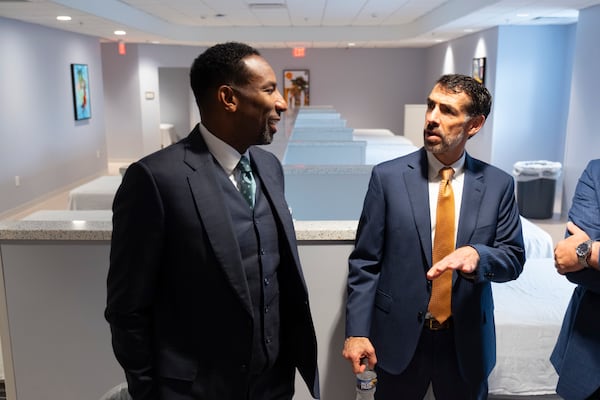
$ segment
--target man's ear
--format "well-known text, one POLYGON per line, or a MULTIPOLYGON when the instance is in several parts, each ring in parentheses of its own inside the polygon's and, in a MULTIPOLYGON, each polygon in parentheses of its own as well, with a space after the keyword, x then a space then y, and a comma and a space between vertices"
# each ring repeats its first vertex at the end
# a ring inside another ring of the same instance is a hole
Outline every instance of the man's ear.
POLYGON ((227 85, 221 85, 217 90, 218 101, 222 106, 224 110, 232 112, 236 111, 238 103, 238 100, 233 89, 227 85))
POLYGON ((474 136, 483 126, 485 122, 485 118, 483 115, 479 115, 470 119, 467 123, 467 133, 469 137, 470 138, 474 136))

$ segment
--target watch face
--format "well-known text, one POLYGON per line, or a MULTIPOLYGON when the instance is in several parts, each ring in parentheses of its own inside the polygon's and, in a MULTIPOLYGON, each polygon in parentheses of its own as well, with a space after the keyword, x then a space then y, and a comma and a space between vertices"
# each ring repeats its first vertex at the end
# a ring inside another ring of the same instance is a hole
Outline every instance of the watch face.
POLYGON ((582 257, 586 256, 589 251, 590 247, 590 245, 587 241, 577 246, 576 251, 577 256, 582 257))

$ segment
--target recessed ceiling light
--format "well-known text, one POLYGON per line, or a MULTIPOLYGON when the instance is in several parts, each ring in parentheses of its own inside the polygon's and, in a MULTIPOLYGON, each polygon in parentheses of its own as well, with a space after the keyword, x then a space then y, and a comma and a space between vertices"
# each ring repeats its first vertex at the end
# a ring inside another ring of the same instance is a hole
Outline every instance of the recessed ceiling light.
POLYGON ((70 21, 72 18, 70 16, 62 15, 61 16, 57 16, 56 19, 60 21, 70 21))
POLYGON ((121 36, 122 35, 126 35, 126 31, 121 30, 117 30, 113 32, 115 33, 113 34, 121 36))
POLYGON ((474 32, 474 29, 469 28, 465 28, 467 29, 463 29, 465 30, 463 31, 467 33, 474 32))
POLYGON ((354 47, 356 44, 353 42, 349 42, 348 45, 350 47, 354 47))
POLYGON ((285 2, 253 2, 248 4, 249 9, 260 10, 272 10, 277 9, 286 8, 285 2))
POLYGON ((528 17, 530 15, 527 13, 519 13, 518 12, 517 17, 522 18, 528 17))

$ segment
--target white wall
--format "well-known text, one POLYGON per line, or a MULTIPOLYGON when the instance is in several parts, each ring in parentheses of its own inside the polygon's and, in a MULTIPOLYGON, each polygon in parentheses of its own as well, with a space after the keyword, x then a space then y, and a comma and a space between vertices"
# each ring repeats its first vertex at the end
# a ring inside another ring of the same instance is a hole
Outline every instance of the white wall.
MULTIPOLYGON (((436 80, 443 74, 456 73, 471 75, 472 62, 473 58, 486 57, 486 68, 485 85, 494 97, 496 84, 496 71, 498 36, 498 30, 493 28, 441 44, 433 47, 428 50, 426 67, 427 71, 426 82, 427 80, 426 96, 430 92, 436 80)), ((482 130, 467 143, 467 151, 473 156, 487 162, 492 162, 493 127, 494 119, 499 117, 494 107, 482 130)))
POLYGON ((525 160, 546 160, 562 162, 568 112, 569 95, 572 66, 569 51, 574 42, 574 25, 532 27, 504 26, 499 28, 499 39, 496 72, 495 96, 492 159, 495 164, 506 171, 511 171, 515 162, 525 160))
MULTIPOLYGON (((542 159, 561 162, 569 169, 569 164, 580 165, 589 157, 568 159, 562 156, 565 140, 580 148, 585 146, 576 132, 586 131, 591 135, 589 128, 593 123, 589 119, 584 130, 582 126, 567 131, 567 117, 576 122, 582 120, 569 115, 569 109, 573 110, 573 99, 569 105, 571 75, 579 77, 581 97, 576 96, 575 101, 582 100, 588 118, 592 117, 597 101, 598 86, 594 90, 589 77, 596 76, 599 62, 594 38, 599 34, 597 26, 600 16, 584 10, 577 25, 577 40, 586 44, 578 44, 574 54, 575 25, 526 27, 508 26, 494 28, 435 46, 428 53, 428 80, 432 83, 443 73, 455 73, 471 74, 471 60, 476 57, 486 57, 486 85, 494 97, 492 111, 484 128, 467 145, 467 150, 474 156, 499 167, 511 175, 515 161, 542 159), (573 71, 573 60, 579 64, 581 71, 573 71)), ((573 176, 562 176, 558 178, 557 195, 561 194, 562 181, 566 180, 566 187, 574 186, 573 176)), ((564 200, 555 204, 555 208, 566 205, 564 200)), ((594 146, 586 146, 590 151, 594 151, 594 146)))
POLYGON ((0 17, 0 145, 0 216, 6 211, 82 179, 99 174, 106 166, 105 124, 100 46, 97 39, 6 19, 0 17), (70 63, 81 63, 89 65, 91 119, 75 122, 72 93, 70 63), (15 175, 20 177, 20 186, 15 186, 15 175))
POLYGON ((576 183, 588 161, 592 159, 600 158, 600 130, 598 126, 598 118, 600 83, 598 76, 600 69, 600 47, 597 42, 600 35, 600 6, 596 6, 581 11, 576 30, 576 40, 573 61, 573 73, 565 149, 563 174, 565 184, 563 200, 563 214, 570 207, 576 183))

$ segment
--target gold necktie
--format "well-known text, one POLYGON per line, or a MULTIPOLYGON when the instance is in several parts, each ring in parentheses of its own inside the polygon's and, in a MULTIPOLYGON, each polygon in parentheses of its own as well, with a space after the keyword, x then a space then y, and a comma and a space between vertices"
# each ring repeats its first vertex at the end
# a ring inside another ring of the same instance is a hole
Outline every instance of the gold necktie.
MULTIPOLYGON (((436 218, 436 224, 433 247, 432 260, 434 264, 455 250, 455 213, 454 196, 450 181, 454 173, 452 168, 446 167, 439 170, 442 177, 440 184, 437 207, 436 218)), ((450 317, 451 311, 452 270, 447 270, 441 275, 432 281, 432 291, 429 306, 429 311, 440 324, 450 317)))

